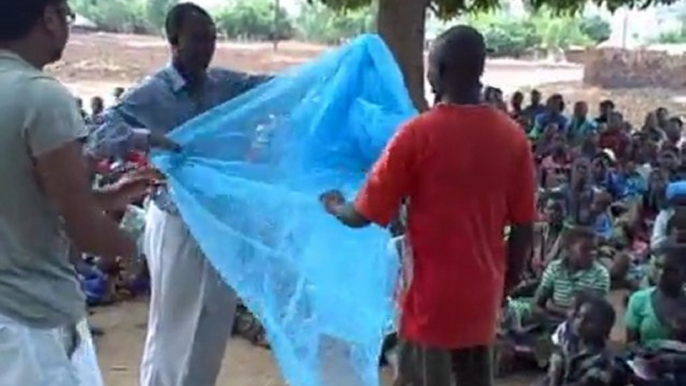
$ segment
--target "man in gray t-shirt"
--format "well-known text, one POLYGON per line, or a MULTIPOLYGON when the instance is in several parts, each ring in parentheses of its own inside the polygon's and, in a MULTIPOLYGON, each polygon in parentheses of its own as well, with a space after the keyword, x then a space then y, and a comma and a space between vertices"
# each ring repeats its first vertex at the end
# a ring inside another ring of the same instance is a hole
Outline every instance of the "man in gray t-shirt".
POLYGON ((144 194, 150 181, 129 179, 105 191, 95 192, 91 190, 82 144, 84 125, 73 97, 59 82, 42 71, 43 66, 59 59, 69 36, 69 21, 74 17, 65 0, 1 0, 0 5, 0 172, 0 305, 0 385, 98 386, 102 383, 85 321, 85 302, 68 254, 71 243, 79 250, 108 258, 134 256, 136 244, 119 231, 117 225, 103 211, 120 208, 144 194))

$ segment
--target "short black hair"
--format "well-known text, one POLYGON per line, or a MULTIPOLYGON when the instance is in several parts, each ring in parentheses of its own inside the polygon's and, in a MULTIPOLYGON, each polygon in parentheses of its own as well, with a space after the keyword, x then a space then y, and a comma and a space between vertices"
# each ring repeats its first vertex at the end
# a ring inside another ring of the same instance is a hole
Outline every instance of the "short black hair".
POLYGON ((165 31, 168 41, 172 45, 177 45, 178 43, 179 34, 188 16, 192 14, 198 14, 205 17, 212 22, 212 18, 206 10, 196 4, 187 2, 177 4, 171 8, 167 15, 165 23, 165 31))
POLYGON ((590 312, 594 319, 596 319, 600 323, 601 333, 606 337, 610 336, 611 332, 616 320, 616 313, 611 303, 603 297, 596 295, 585 298, 582 305, 588 307, 590 312))
POLYGON ((564 236, 563 243, 565 247, 569 247, 581 240, 595 240, 596 235, 593 229, 589 226, 576 225, 564 231, 564 236))
POLYGON ((55 5, 66 4, 66 0, 0 0, 0 40, 5 42, 17 40, 26 36, 41 18, 46 8, 51 5, 55 5))
POLYGON ((431 65, 438 67, 439 72, 450 71, 453 79, 459 83, 459 86, 470 86, 478 84, 484 70, 487 51, 484 38, 482 34, 472 27, 465 25, 459 25, 449 29, 440 35, 434 42, 431 55, 431 65))
POLYGON ((606 99, 608 100, 602 100, 604 101, 600 102, 600 107, 605 108, 613 109, 615 108, 615 104, 612 100, 606 99))
POLYGON ((581 289, 573 292, 573 303, 575 307, 574 311, 576 312, 588 301, 598 295, 587 289, 581 289))

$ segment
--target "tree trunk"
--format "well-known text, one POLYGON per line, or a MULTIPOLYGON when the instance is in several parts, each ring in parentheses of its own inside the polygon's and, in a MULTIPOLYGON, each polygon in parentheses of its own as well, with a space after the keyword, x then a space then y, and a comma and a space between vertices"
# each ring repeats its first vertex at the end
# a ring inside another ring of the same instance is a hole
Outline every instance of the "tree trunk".
POLYGON ((380 35, 389 47, 399 65, 402 72, 411 97, 418 110, 423 111, 428 108, 425 95, 424 49, 425 43, 425 25, 429 0, 379 0, 377 19, 377 27, 380 35))

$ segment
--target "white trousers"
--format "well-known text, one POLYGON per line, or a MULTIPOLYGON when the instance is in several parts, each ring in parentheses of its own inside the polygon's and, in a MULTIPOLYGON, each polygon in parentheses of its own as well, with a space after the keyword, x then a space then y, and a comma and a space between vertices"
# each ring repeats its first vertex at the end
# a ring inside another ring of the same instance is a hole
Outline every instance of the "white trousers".
POLYGON ((49 329, 36 329, 28 327, 0 314, 0 386, 102 386, 103 383, 87 321, 83 320, 75 326, 49 329))
POLYGON ((199 248, 181 217, 160 210, 155 204, 151 203, 147 211, 144 241, 144 251, 147 257, 151 278, 151 297, 147 337, 141 367, 141 386, 214 386, 218 375, 233 325, 238 301, 235 292, 224 283, 199 248))

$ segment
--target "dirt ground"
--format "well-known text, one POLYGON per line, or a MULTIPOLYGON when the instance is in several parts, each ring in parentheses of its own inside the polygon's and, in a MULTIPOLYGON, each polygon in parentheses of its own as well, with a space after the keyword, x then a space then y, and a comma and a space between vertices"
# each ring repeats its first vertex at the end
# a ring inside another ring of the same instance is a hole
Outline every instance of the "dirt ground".
MULTIPOLYGON (((62 62, 49 69, 70 88, 74 94, 86 100, 94 96, 103 96, 109 101, 112 90, 118 86, 127 87, 164 65, 168 59, 168 50, 162 38, 104 34, 73 35, 62 62)), ((652 89, 630 90, 602 90, 581 85, 583 68, 578 66, 500 60, 488 62, 484 83, 503 88, 507 94, 517 89, 539 88, 546 94, 560 92, 569 100, 587 100, 591 106, 608 97, 615 99, 620 107, 633 122, 639 122, 646 111, 661 105, 668 106, 673 112, 684 112, 684 105, 674 98, 686 93, 652 89)), ((137 384, 138 368, 145 337, 147 305, 145 299, 98 309, 92 319, 97 325, 105 330, 106 335, 97 339, 100 363, 108 386, 133 386, 137 384)), ((251 72, 276 72, 307 61, 323 51, 324 47, 294 42, 281 43, 279 52, 274 52, 270 44, 220 43, 213 65, 251 72)), ((231 340, 218 386, 274 386, 284 385, 269 351, 253 347, 242 340, 231 340)), ((497 382, 498 386, 523 386, 531 383, 531 375, 520 375, 497 382)), ((621 340, 622 326, 618 326, 615 340, 621 340)), ((389 385, 387 373, 385 385, 389 385)))
MULTIPOLYGON (((142 299, 96 309, 91 321, 105 331, 105 335, 96 339, 99 361, 107 386, 137 386, 139 364, 145 340, 147 313, 147 299, 142 299)), ((229 344, 217 386, 285 386, 270 351, 252 345, 241 339, 232 339, 229 344)), ((540 374, 514 374, 496 382, 496 386, 529 386, 540 374)), ((613 336, 613 342, 621 342, 624 338, 623 326, 619 317, 613 336)), ((622 293, 613 293, 611 299, 619 311, 620 316, 623 314, 622 293)), ((384 381, 383 386, 390 386, 391 375, 385 371, 382 375, 384 381)))

